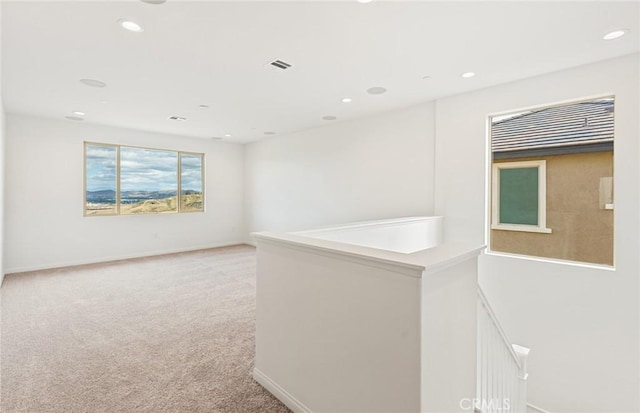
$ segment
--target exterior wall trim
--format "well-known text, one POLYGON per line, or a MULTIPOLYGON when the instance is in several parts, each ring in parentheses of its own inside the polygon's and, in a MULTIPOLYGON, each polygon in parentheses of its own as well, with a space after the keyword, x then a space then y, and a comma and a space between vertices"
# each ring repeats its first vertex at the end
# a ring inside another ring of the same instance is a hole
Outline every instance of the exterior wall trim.
POLYGON ((530 157, 538 157, 556 155, 599 152, 613 151, 614 146, 613 142, 602 143, 585 145, 535 149, 515 151, 497 152, 492 153, 494 160, 499 160, 515 158, 530 157))

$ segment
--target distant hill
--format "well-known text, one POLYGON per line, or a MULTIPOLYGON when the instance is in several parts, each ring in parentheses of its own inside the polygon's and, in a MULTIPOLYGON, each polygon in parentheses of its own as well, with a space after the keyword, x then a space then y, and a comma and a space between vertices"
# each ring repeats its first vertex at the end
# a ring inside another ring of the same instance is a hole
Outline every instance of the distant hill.
MULTIPOLYGON (((124 191, 121 196, 120 214, 168 213, 177 211, 176 195, 176 191, 124 191)), ((113 214, 115 206, 115 191, 111 190, 104 190, 100 191, 87 191, 87 215, 96 215, 113 214)), ((187 212, 203 211, 203 196, 201 192, 193 190, 183 190, 181 211, 187 212)))
MULTIPOLYGON (((120 214, 137 214, 160 213, 164 213, 177 212, 177 208, 176 197, 168 197, 170 198, 144 200, 139 202, 120 206, 120 214)), ((203 205, 203 198, 201 193, 196 194, 184 195, 183 194, 181 210, 183 212, 189 212, 202 211, 203 205)))
POLYGON ((115 202, 115 191, 111 190, 102 190, 98 191, 86 191, 86 201, 94 203, 111 203, 115 202))
MULTIPOLYGON (((165 199, 166 198, 175 197, 177 194, 175 190, 167 190, 163 191, 125 191, 121 192, 121 202, 126 204, 139 202, 143 200, 165 199)), ((101 190, 99 191, 87 191, 86 196, 86 201, 92 203, 114 203, 115 201, 116 195, 114 190, 101 190)), ((194 194, 199 192, 193 191, 194 194)))

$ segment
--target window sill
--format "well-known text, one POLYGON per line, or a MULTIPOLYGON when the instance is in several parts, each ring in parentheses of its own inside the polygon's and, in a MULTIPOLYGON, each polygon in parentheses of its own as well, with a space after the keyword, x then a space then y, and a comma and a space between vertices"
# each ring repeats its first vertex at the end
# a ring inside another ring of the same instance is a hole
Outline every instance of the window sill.
POLYGON ((493 230, 518 231, 521 232, 544 233, 549 234, 553 231, 549 228, 529 225, 507 224, 495 224, 491 226, 492 231, 493 230))
POLYGON ((613 272, 617 271, 616 270, 615 266, 606 264, 600 264, 577 261, 573 261, 554 258, 539 257, 527 255, 508 253, 504 252, 487 250, 486 255, 496 257, 507 258, 512 259, 529 261, 541 263, 562 265, 567 266, 592 269, 613 272))

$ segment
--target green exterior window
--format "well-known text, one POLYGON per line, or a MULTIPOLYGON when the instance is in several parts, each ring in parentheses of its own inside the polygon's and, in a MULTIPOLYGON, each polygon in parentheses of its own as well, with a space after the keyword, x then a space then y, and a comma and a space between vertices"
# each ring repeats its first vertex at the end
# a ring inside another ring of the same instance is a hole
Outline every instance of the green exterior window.
POLYGON ((500 169, 500 175, 499 222, 505 224, 538 225, 538 168, 530 167, 525 168, 510 168, 500 169))
POLYGON ((546 160, 536 161, 510 162, 496 163, 493 166, 492 193, 492 229, 519 231, 551 233, 550 229, 546 228, 546 160))

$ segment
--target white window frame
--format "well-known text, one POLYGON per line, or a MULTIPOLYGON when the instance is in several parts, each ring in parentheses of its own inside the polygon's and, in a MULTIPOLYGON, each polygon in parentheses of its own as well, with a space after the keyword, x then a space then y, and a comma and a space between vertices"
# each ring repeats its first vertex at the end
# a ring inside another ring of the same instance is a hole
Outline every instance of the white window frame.
POLYGON ((493 163, 492 168, 492 186, 491 190, 492 198, 492 218, 491 229, 498 230, 544 233, 550 233, 553 231, 546 227, 546 160, 533 160, 531 161, 523 161, 511 162, 493 163), (538 171, 538 225, 514 224, 504 224, 499 222, 500 212, 500 169, 508 169, 531 168, 536 167, 538 171))

